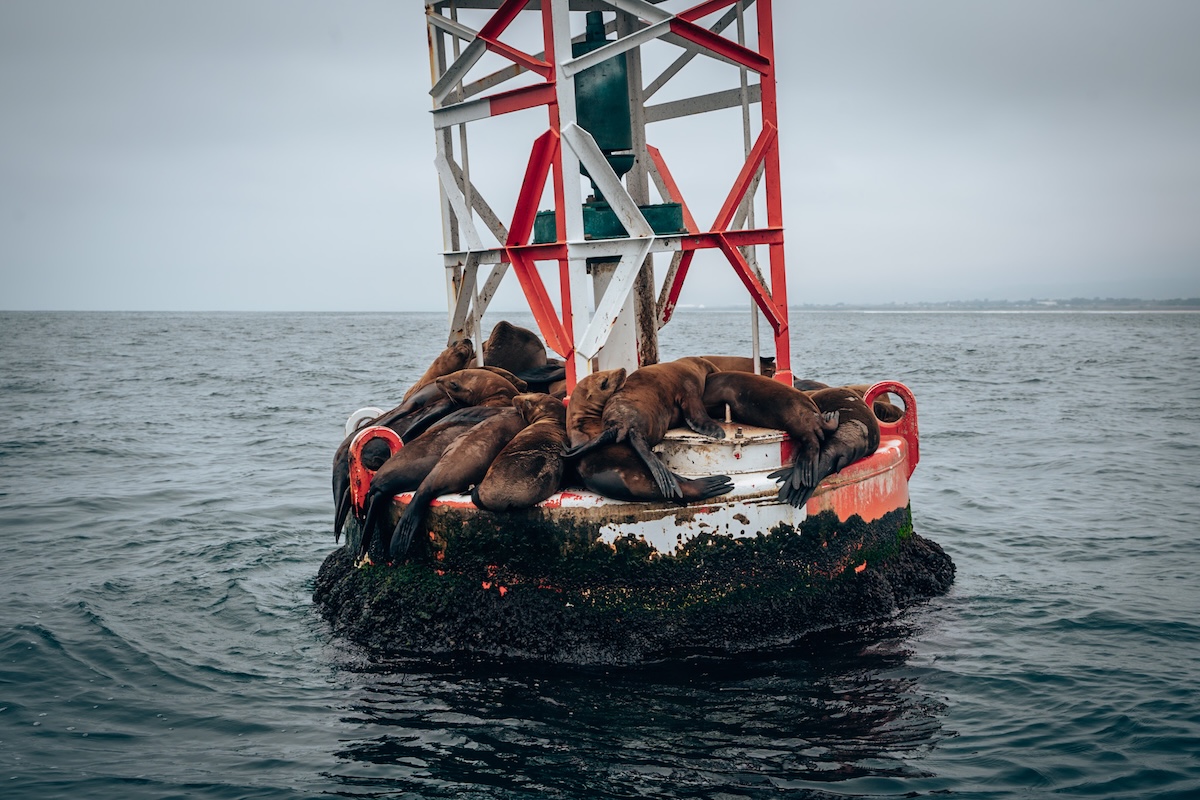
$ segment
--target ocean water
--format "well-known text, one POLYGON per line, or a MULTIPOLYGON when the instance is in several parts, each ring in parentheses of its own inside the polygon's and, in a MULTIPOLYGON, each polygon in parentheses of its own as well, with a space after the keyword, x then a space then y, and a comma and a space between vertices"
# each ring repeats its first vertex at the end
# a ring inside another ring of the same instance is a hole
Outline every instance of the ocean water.
MULTIPOLYGON (((796 373, 832 383, 901 379, 917 394, 923 457, 910 485, 915 528, 950 552, 959 570, 952 592, 886 621, 822 633, 787 650, 736 659, 693 659, 624 670, 569 670, 510 664, 372 660, 332 635, 310 602, 313 576, 333 544, 329 467, 346 415, 363 404, 390 406, 442 347, 443 315, 1 313, 0 341, 0 797, 168 798, 419 797, 506 798, 1031 797, 1186 798, 1200 790, 1200 315, 1145 313, 797 313, 792 334, 796 373)), ((662 356, 748 351, 748 313, 683 312, 663 331, 662 356)))

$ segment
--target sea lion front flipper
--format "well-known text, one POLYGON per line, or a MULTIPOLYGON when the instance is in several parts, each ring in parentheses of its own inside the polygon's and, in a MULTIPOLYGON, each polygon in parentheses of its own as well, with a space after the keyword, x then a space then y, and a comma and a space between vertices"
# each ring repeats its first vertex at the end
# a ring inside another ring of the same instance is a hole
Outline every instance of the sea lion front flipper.
POLYGON ((411 419, 411 423, 400 433, 401 444, 406 445, 437 422, 459 408, 459 404, 448 398, 444 401, 439 401, 432 403, 411 419))
POLYGON ((689 428, 696 432, 713 439, 725 439, 725 432, 719 423, 709 416, 700 397, 693 395, 688 395, 681 399, 680 406, 685 422, 689 428))
POLYGON ((360 558, 369 554, 370 545, 375 534, 375 527, 379 511, 382 510, 383 505, 380 500, 384 493, 377 491, 373 491, 369 493, 367 510, 362 527, 359 554, 360 558))
POLYGON ((397 561, 405 557, 412 545, 415 535, 423 520, 425 510, 428 506, 428 499, 417 493, 413 497, 403 511, 392 534, 390 548, 388 549, 389 557, 392 561, 397 561))
POLYGON ((351 506, 350 493, 350 487, 347 485, 342 493, 335 511, 334 531, 335 535, 335 543, 340 542, 340 534, 345 521, 348 515, 351 506))
POLYGON ((574 447, 567 448, 562 451, 563 458, 575 458, 585 454, 603 445, 613 443, 616 439, 617 433, 617 429, 613 428, 607 428, 602 433, 590 440, 574 447))
POLYGON ((631 430, 627 437, 629 443, 650 472, 659 490, 667 500, 682 500, 683 494, 676 477, 667 468, 660 458, 650 448, 641 432, 637 430, 631 430))

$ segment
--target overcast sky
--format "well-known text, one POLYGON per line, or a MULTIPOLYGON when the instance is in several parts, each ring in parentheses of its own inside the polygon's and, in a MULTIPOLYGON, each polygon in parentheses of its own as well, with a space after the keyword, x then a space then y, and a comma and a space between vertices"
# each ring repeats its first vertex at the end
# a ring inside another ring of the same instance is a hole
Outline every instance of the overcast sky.
MULTIPOLYGON (((433 310, 445 307, 423 4, 417 0, 203 0, 2 0, 0 12, 0 309, 433 310)), ((1113 296, 1155 298, 1200 296, 1200 6, 1196 0, 778 0, 775 4, 787 253, 791 301, 821 303, 1113 296)), ((676 121, 651 128, 649 136, 675 168, 701 147, 741 148, 740 132, 676 121)), ((529 145, 501 127, 472 141, 472 171, 522 169, 529 145)), ((684 302, 726 304, 739 285, 717 261, 692 275, 684 302)), ((680 178, 703 222, 722 200, 714 185, 680 178)), ((699 58, 679 79, 704 84, 717 66, 699 58)), ((515 307, 515 282, 496 303, 515 307)), ((496 210, 509 217, 512 204, 502 192, 496 210)))

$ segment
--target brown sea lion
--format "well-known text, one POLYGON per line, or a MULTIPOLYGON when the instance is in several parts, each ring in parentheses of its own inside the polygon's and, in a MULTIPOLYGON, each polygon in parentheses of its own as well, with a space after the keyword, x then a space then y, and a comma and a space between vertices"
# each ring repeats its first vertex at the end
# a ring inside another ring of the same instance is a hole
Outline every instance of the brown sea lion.
POLYGON ((500 408, 498 413, 474 426, 447 448, 428 475, 423 479, 402 513, 389 541, 383 541, 384 549, 392 559, 399 559, 407 554, 415 534, 420 528, 432 500, 443 494, 465 492, 482 479, 496 457, 504 448, 526 425, 524 417, 514 408, 500 408))
POLYGON ((502 320, 496 323, 482 348, 485 365, 498 366, 517 374, 547 364, 547 355, 545 346, 535 332, 502 320))
POLYGON ((367 509, 364 519, 360 557, 368 552, 370 543, 375 533, 378 519, 388 501, 397 494, 416 489, 437 463, 447 448, 459 437, 481 422, 501 412, 503 407, 474 406, 457 410, 435 424, 428 430, 408 443, 388 459, 378 470, 372 479, 365 503, 367 509))
POLYGON ((402 401, 407 399, 423 387, 433 382, 436 378, 467 367, 475 354, 474 348, 470 338, 461 338, 452 343, 438 355, 424 373, 402 397, 402 401))
MULTIPOLYGON (((629 501, 659 501, 668 499, 684 503, 695 502, 728 493, 734 487, 727 475, 719 475, 691 479, 671 473, 680 490, 679 496, 669 496, 660 489, 649 468, 628 443, 602 445, 581 456, 574 465, 578 477, 586 488, 607 497, 629 501)), ((626 381, 626 372, 623 368, 598 372, 581 379, 572 393, 567 413, 568 440, 575 446, 589 442, 604 432, 602 414, 607 403, 626 381)))
POLYGON ((813 380, 797 378, 793 377, 793 387, 799 390, 807 392, 827 388, 829 388, 828 384, 813 380))
MULTIPOLYGON (((722 372, 735 371, 750 373, 754 373, 754 363, 752 357, 734 356, 714 356, 706 355, 701 357, 711 362, 722 372)), ((765 357, 759 356, 759 374, 768 377, 774 376, 776 370, 774 357, 765 357)))
POLYGON ((797 490, 801 487, 815 488, 821 445, 826 435, 838 427, 838 414, 822 414, 808 395, 784 383, 759 375, 742 372, 724 372, 709 376, 704 387, 703 401, 708 413, 720 417, 728 405, 733 420, 756 426, 786 431, 792 442, 795 456, 789 481, 797 490))
POLYGON ((436 378, 435 382, 446 395, 462 406, 510 406, 512 398, 520 392, 510 380, 495 372, 487 369, 469 368, 436 378))
MULTIPOLYGON (((839 420, 837 430, 827 435, 822 443, 816 477, 817 483, 858 460, 874 453, 879 447, 880 435, 877 417, 866 405, 862 398, 850 387, 834 387, 811 392, 810 397, 823 414, 836 413, 839 420)), ((791 486, 785 469, 771 474, 772 479, 783 480, 779 495, 780 499, 799 507, 811 496, 813 488, 791 486)))
POLYGON ((663 495, 669 498, 682 498, 678 481, 651 449, 662 440, 668 430, 683 423, 698 433, 716 439, 724 438, 724 429, 706 413, 702 400, 705 379, 717 370, 712 363, 697 357, 686 357, 670 362, 645 366, 628 375, 623 384, 608 401, 602 413, 603 431, 588 442, 574 447, 567 453, 568 457, 577 457, 605 444, 628 442, 650 471, 663 495))
POLYGON ((534 331, 501 320, 493 328, 488 339, 483 345, 484 365, 503 367, 526 381, 530 392, 547 392, 551 383, 565 378, 565 365, 561 360, 549 358, 544 344, 534 331))
POLYGON ((561 400, 544 393, 516 395, 513 399, 513 406, 526 421, 526 425, 498 455, 472 493, 472 500, 476 506, 496 512, 530 507, 552 495, 559 488, 564 470, 563 452, 568 442, 565 425, 566 409, 561 400))
MULTIPOLYGON (((370 426, 384 426, 392 429, 403 438, 416 426, 418 433, 458 407, 436 384, 431 383, 413 393, 398 406, 362 423, 359 428, 370 426)), ((351 434, 344 439, 335 452, 332 471, 332 480, 335 505, 335 518, 334 523, 335 541, 340 540, 340 532, 351 508, 350 494, 349 451, 355 434, 351 434)))
MULTIPOLYGON (((875 415, 880 421, 889 422, 899 421, 903 417, 904 408, 894 404, 891 399, 891 395, 885 393, 876 398, 873 403, 873 408, 875 415)), ((855 384, 845 386, 861 398, 865 398, 866 393, 873 384, 855 384)))

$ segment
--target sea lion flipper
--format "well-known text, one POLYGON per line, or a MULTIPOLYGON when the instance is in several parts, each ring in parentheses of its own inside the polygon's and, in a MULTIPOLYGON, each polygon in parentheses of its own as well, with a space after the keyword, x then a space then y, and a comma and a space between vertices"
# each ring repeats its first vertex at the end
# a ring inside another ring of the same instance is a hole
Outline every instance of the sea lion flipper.
POLYGON ((562 453, 564 458, 575 458, 585 454, 601 446, 612 443, 616 440, 618 431, 614 428, 607 428, 602 433, 590 440, 574 447, 564 449, 562 453))
POLYGON ((382 493, 377 491, 373 491, 369 493, 367 510, 362 527, 359 554, 360 558, 369 554, 370 545, 374 535, 378 511, 382 506, 379 501, 382 493))
POLYGON ((389 549, 389 557, 394 561, 404 558, 410 549, 417 530, 422 522, 425 503, 419 503, 415 495, 405 509, 396 525, 391 538, 391 545, 389 549))
POLYGON ((335 535, 335 543, 340 542, 340 534, 346 518, 352 505, 350 499, 350 487, 347 485, 342 493, 335 511, 334 531, 335 535))
POLYGON ((836 430, 839 424, 840 412, 836 410, 823 413, 821 416, 821 427, 824 432, 828 433, 836 430))
POLYGON ((434 424, 459 408, 458 404, 448 398, 448 402, 438 402, 432 403, 415 416, 407 427, 400 435, 401 444, 407 445, 434 424))
POLYGON ((680 400, 680 405, 685 422, 689 428, 696 432, 713 439, 725 439, 725 432, 721 425, 709 416, 700 397, 689 395, 680 400))
POLYGON ((667 468, 660 458, 652 451, 641 432, 636 429, 629 431, 627 438, 630 444, 650 472, 660 492, 668 499, 683 499, 683 494, 677 479, 667 468))

